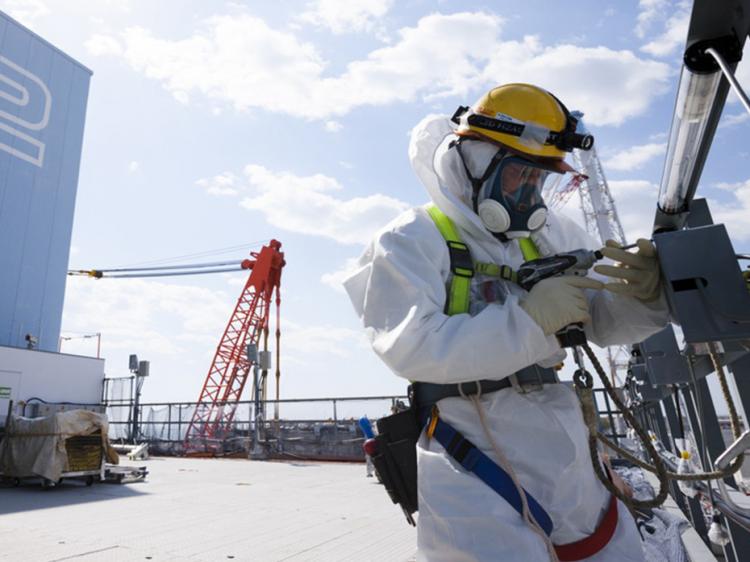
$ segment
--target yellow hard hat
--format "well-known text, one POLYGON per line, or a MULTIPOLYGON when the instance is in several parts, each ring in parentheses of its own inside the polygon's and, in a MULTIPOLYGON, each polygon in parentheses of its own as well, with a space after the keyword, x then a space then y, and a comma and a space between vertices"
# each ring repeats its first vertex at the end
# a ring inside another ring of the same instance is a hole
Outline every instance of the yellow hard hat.
POLYGON ((496 87, 484 95, 470 108, 463 106, 458 109, 451 120, 458 124, 457 134, 463 136, 475 136, 498 143, 511 150, 534 160, 540 159, 547 162, 562 161, 567 153, 576 148, 588 150, 594 145, 592 135, 575 133, 577 121, 557 98, 542 88, 528 84, 514 83, 496 87))

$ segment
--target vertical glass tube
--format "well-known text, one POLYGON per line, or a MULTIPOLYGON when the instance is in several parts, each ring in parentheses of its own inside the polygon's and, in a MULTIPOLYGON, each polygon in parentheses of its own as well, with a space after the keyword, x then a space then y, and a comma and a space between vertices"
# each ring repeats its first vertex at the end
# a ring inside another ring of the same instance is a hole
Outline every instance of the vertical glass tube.
POLYGON ((708 74, 696 74, 683 66, 673 120, 671 127, 668 147, 659 195, 659 208, 666 214, 676 214, 686 210, 687 201, 695 187, 690 184, 698 154, 704 135, 709 116, 722 76, 721 71, 708 74))

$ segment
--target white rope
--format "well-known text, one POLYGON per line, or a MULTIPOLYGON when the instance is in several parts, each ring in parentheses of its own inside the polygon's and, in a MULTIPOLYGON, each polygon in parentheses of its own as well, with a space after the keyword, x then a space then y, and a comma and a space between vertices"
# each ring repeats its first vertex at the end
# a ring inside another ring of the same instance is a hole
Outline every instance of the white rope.
POLYGON ((526 495, 511 465, 494 440, 491 436, 485 416, 485 412, 480 399, 480 395, 472 395, 470 398, 474 405, 479 417, 481 425, 487 439, 491 445, 502 469, 506 471, 511 478, 522 501, 522 516, 525 521, 532 531, 536 533, 544 542, 550 556, 551 562, 559 562, 554 546, 551 540, 537 522, 531 515, 529 510, 526 495))

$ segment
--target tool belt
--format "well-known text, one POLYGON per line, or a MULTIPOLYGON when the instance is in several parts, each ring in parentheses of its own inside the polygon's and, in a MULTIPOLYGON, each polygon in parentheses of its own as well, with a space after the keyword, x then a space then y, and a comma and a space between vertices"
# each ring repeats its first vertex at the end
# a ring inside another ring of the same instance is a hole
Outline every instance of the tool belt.
POLYGON ((545 384, 553 384, 559 382, 556 371, 550 368, 543 368, 533 364, 501 380, 484 380, 450 384, 417 383, 413 384, 418 409, 428 408, 444 398, 461 396, 465 397, 477 394, 482 395, 513 387, 518 391, 522 393, 540 389, 545 384))
POLYGON ((371 455, 372 462, 378 475, 393 503, 399 504, 403 511, 409 524, 415 525, 412 514, 418 510, 417 489, 417 453, 416 446, 422 427, 419 423, 411 386, 409 392, 411 407, 407 410, 377 420, 378 434, 375 438, 377 452, 371 455))
POLYGON ((502 380, 484 380, 453 384, 414 383, 409 388, 410 409, 377 420, 378 434, 375 438, 377 452, 371 456, 375 468, 393 502, 401 506, 409 523, 414 525, 412 514, 418 510, 417 491, 417 471, 416 444, 432 406, 443 398, 481 394, 486 394, 513 387, 520 392, 527 392, 541 388, 543 384, 551 384, 559 382, 555 371, 532 365, 502 380))

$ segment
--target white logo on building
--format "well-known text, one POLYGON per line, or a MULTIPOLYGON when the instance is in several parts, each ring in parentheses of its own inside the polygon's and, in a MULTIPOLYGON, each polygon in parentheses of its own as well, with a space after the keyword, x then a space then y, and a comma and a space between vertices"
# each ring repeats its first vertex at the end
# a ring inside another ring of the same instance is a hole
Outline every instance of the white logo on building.
POLYGON ((19 108, 18 112, 29 105, 30 100, 41 101, 40 95, 44 96, 42 117, 37 121, 28 121, 1 109, 0 110, 0 131, 4 131, 13 137, 12 145, 0 141, 0 149, 14 156, 42 168, 45 151, 45 144, 31 135, 42 130, 48 125, 51 105, 51 94, 45 83, 36 75, 0 55, 0 83, 7 85, 11 89, 10 93, 4 89, 0 89, 0 97, 19 108), (4 73, 3 65, 26 78, 38 86, 31 94, 28 88, 4 73))

